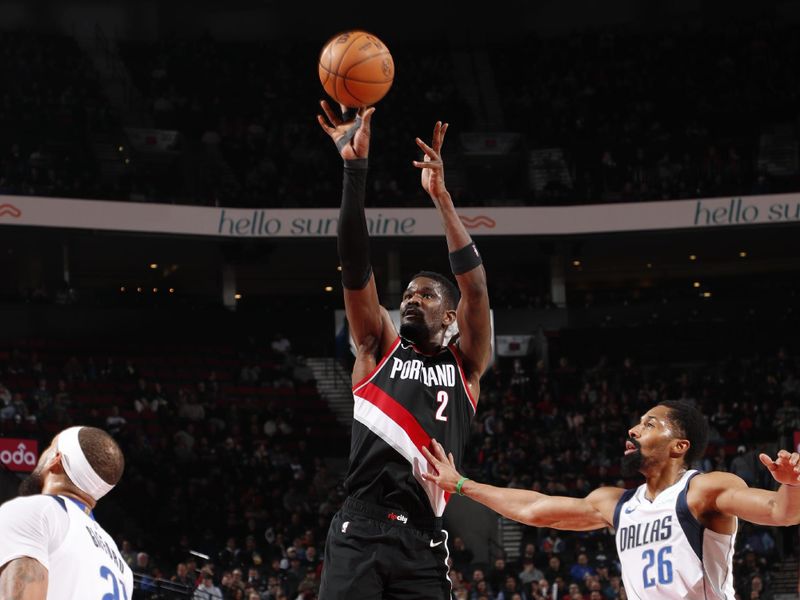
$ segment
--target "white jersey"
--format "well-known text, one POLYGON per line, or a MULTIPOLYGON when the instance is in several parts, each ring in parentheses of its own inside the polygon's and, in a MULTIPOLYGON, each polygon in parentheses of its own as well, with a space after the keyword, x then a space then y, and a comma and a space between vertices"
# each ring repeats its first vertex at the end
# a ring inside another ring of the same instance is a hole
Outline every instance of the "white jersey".
POLYGON ((660 493, 652 502, 645 498, 646 486, 642 485, 623 494, 615 509, 614 522, 616 545, 621 565, 623 583, 629 598, 643 600, 734 600, 732 564, 736 531, 731 535, 717 533, 703 527, 692 514, 686 501, 690 480, 700 472, 691 469, 674 484, 660 493))
POLYGON ((132 600, 133 586, 133 573, 123 559, 112 537, 104 531, 80 502, 64 496, 36 495, 16 498, 0 505, 0 567, 19 557, 31 557, 48 569, 48 583, 47 600, 132 600))

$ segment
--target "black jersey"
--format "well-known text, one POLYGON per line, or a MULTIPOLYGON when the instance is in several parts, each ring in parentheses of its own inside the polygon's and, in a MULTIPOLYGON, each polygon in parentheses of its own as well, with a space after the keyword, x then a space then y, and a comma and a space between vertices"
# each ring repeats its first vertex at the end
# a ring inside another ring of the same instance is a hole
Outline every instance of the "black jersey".
POLYGON ((470 424, 477 406, 468 389, 459 351, 454 343, 431 356, 420 353, 409 340, 399 337, 372 373, 353 388, 354 408, 349 469, 345 484, 349 496, 404 511, 413 520, 442 516, 450 496, 431 482, 425 482, 420 475, 429 466, 420 448, 428 447, 432 437, 439 441, 448 453, 452 452, 459 469, 470 433, 470 424))

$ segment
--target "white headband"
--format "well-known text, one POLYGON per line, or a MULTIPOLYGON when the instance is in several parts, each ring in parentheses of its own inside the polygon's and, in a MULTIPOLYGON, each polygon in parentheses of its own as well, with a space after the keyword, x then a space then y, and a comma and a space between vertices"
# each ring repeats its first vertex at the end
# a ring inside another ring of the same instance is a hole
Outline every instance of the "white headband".
POLYGON ((81 426, 67 428, 58 435, 57 449, 62 454, 62 462, 65 472, 76 486, 97 501, 109 492, 114 486, 106 482, 97 474, 88 461, 80 446, 79 433, 82 428, 81 426))

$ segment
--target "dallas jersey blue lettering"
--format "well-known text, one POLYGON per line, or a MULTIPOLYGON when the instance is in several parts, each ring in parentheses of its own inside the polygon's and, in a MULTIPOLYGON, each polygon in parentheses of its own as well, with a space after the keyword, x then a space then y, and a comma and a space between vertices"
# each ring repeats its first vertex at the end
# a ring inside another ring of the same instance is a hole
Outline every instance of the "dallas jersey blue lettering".
POLYGON ((40 494, 16 498, 0 506, 0 567, 15 558, 28 557, 35 559, 48 570, 48 586, 46 600, 133 600, 133 573, 122 558, 114 540, 94 519, 84 505, 69 497, 40 494))
POLYGON ((622 569, 622 579, 629 598, 644 600, 734 600, 732 564, 735 536, 717 533, 703 527, 691 513, 686 498, 690 481, 699 472, 691 469, 674 484, 663 491, 651 502, 645 498, 646 488, 644 484, 623 494, 615 509, 614 521, 616 545, 622 569))

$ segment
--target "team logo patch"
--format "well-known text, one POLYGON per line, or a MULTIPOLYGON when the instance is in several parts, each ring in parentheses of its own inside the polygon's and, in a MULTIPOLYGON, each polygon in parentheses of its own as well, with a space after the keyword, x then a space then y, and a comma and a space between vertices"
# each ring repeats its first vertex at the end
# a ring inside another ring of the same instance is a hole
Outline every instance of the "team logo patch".
POLYGON ((346 531, 348 527, 350 522, 348 521, 347 521, 342 524, 342 528, 341 529, 342 533, 346 533, 346 531))
POLYGON ((406 525, 408 521, 408 517, 404 515, 395 513, 392 512, 387 515, 388 519, 400 522, 406 525))

